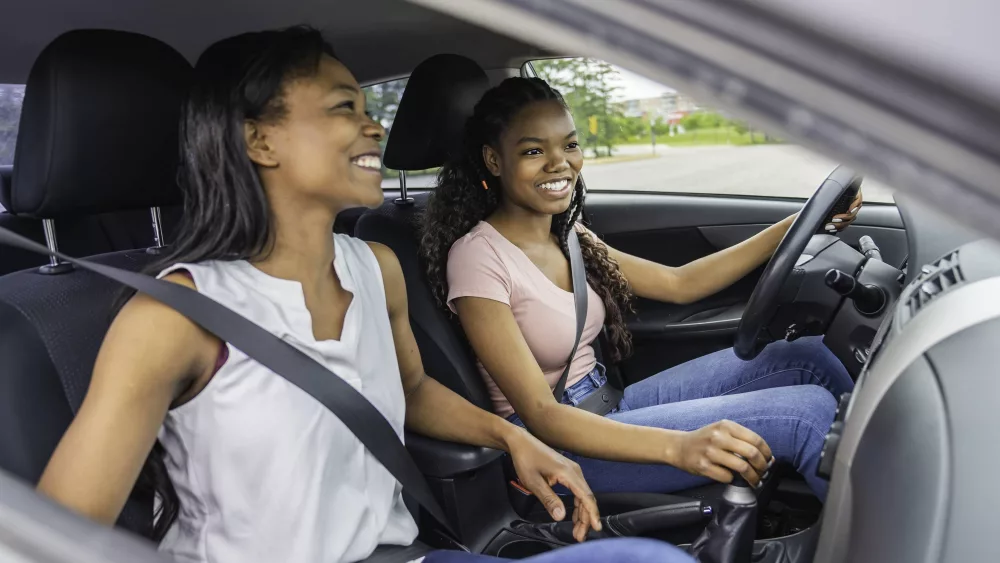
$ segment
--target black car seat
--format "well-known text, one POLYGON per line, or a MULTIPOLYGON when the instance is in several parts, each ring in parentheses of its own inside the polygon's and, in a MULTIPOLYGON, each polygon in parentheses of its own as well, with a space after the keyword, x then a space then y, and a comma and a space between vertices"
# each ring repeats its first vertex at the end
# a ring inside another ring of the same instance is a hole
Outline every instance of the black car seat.
MULTIPOLYGON (((88 159, 107 149, 109 138, 117 136, 124 122, 86 111, 88 104, 116 103, 98 79, 81 87, 72 73, 72 60, 59 74, 44 75, 50 68, 42 58, 53 56, 46 51, 39 57, 27 84, 14 165, 0 166, 0 225, 42 244, 49 240, 71 255, 84 256, 151 246, 155 238, 151 224, 151 210, 134 209, 97 215, 85 206, 52 206, 39 200, 34 187, 42 178, 46 157, 88 159), (41 138, 65 139, 67 135, 45 129, 55 123, 78 136, 79 145, 58 142, 50 147, 38 143, 41 138), (27 165, 17 165, 27 159, 27 165)), ((43 179, 57 186, 78 189, 82 193, 96 185, 123 181, 122 168, 141 166, 141 162, 121 161, 118 165, 98 168, 92 166, 78 172, 70 169, 55 171, 62 176, 43 179)), ((0 247, 0 275, 45 264, 45 257, 8 247, 0 247)), ((168 241, 179 220, 181 209, 177 205, 152 211, 159 215, 164 239, 168 241)), ((72 34, 54 46, 66 45, 70 48, 77 35, 72 34)), ((92 71, 84 67, 74 71, 80 74, 92 71)), ((132 191, 142 192, 144 187, 136 184, 132 191)), ((132 135, 144 134, 139 128, 132 135)), ((149 113, 161 111, 150 107, 149 113)))
MULTIPOLYGON (((187 61, 170 46, 148 37, 116 31, 91 30, 70 32, 56 39, 41 53, 29 76, 16 155, 11 200, 15 208, 43 219, 138 210, 179 204, 181 197, 176 181, 179 111, 193 71, 187 61)), ((29 482, 36 482, 84 397, 99 347, 113 317, 112 306, 122 291, 116 284, 92 273, 60 267, 43 271, 33 269, 0 276, 0 457, 0 467, 29 482)), ((133 493, 119 523, 132 531, 147 533, 152 521, 152 496, 133 493)), ((95 256, 91 261, 136 271, 148 265, 156 256, 142 249, 95 256)))
MULTIPOLYGON (((476 366, 473 353, 459 325, 444 309, 438 306, 428 285, 418 251, 417 220, 429 197, 429 193, 413 194, 412 201, 391 200, 362 216, 356 228, 356 237, 385 244, 395 252, 403 268, 408 296, 411 325, 428 374, 480 407, 491 411, 486 389, 476 366)), ((490 86, 486 72, 473 60, 457 55, 437 55, 421 63, 412 73, 405 89, 385 148, 383 160, 386 167, 402 171, 427 169, 441 166, 452 151, 458 148, 465 122, 472 113, 475 104, 490 86)), ((725 488, 720 485, 709 485, 677 495, 667 495, 643 493, 597 494, 602 514, 614 514, 655 506, 685 502, 694 497, 715 505, 725 488)))

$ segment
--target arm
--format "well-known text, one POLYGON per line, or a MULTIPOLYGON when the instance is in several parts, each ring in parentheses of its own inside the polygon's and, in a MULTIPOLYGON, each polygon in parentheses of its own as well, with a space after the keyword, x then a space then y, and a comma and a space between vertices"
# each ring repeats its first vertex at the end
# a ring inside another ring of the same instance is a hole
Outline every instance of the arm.
MULTIPOLYGON (((148 297, 139 294, 122 308, 106 336, 96 362, 92 379, 82 406, 57 447, 38 484, 40 491, 75 511, 105 524, 113 524, 120 513, 150 451, 169 406, 194 378, 213 366, 219 343, 180 314, 148 297)), ((168 276, 169 281, 193 287, 193 283, 184 275, 168 276)))
POLYGON ((694 302, 725 289, 767 261, 774 252, 794 220, 792 216, 738 244, 679 267, 670 267, 621 252, 607 245, 609 256, 617 262, 636 295, 660 301, 685 304, 694 302))
MULTIPOLYGON (((607 247, 610 257, 618 262, 622 272, 638 296, 660 301, 685 304, 694 302, 714 294, 730 286, 770 259, 795 219, 793 215, 738 244, 680 267, 668 267, 607 247)), ((856 218, 863 201, 863 194, 859 191, 848 213, 837 215, 825 227, 827 231, 834 232, 848 227, 856 218)), ((596 235, 589 233, 596 241, 596 235)))
POLYGON ((667 464, 723 482, 731 481, 730 469, 739 472, 753 484, 765 471, 772 453, 762 439, 748 429, 727 421, 721 421, 693 432, 684 432, 625 424, 557 402, 527 344, 508 305, 485 298, 463 297, 455 300, 461 323, 478 357, 531 432, 550 446, 593 458, 627 462, 667 464), (731 453, 738 453, 752 463, 742 462, 731 453))
POLYGON ((582 542, 589 528, 601 530, 600 518, 595 499, 586 482, 578 465, 555 452, 523 430, 469 402, 426 374, 408 318, 408 303, 404 277, 397 258, 389 248, 376 243, 369 243, 379 262, 386 290, 387 304, 406 401, 406 426, 419 434, 441 440, 499 449, 510 453, 521 482, 540 499, 555 520, 561 520, 565 515, 564 505, 550 487, 558 482, 570 489, 577 498, 577 509, 574 513, 574 536, 582 542))

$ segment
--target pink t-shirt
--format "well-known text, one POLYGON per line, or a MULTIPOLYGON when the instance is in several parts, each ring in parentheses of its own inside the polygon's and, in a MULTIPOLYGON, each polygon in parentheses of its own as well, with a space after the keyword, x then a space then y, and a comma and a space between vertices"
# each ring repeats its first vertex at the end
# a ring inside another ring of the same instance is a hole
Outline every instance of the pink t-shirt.
MULTIPOLYGON (((450 248, 447 271, 449 307, 454 311, 453 300, 463 297, 487 298, 509 305, 527 344, 543 372, 550 388, 554 389, 564 369, 575 338, 576 317, 574 296, 556 285, 516 246, 484 220, 450 248)), ((582 337, 567 380, 567 388, 589 374, 596 367, 596 357, 591 344, 600 332, 605 318, 605 309, 599 295, 588 286, 588 314, 582 337)), ((478 366, 490 393, 495 412, 505 418, 515 411, 480 362, 478 366)))

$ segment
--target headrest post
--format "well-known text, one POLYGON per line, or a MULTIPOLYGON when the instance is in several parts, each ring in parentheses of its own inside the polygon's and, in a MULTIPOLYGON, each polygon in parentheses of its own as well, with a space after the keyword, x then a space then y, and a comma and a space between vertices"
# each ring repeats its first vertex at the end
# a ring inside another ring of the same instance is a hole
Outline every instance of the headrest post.
POLYGON ((45 218, 42 222, 47 247, 51 253, 49 257, 49 264, 39 268, 39 273, 46 275, 55 275, 65 273, 73 270, 72 264, 60 262, 54 253, 58 251, 58 246, 54 220, 45 218))
POLYGON ((162 217, 160 207, 152 207, 150 210, 152 222, 154 241, 154 246, 147 249, 147 253, 152 254, 161 254, 161 249, 165 247, 164 237, 162 225, 162 217))
POLYGON ((406 170, 399 170, 399 180, 401 196, 393 202, 397 205, 412 205, 414 201, 413 197, 408 197, 407 191, 406 170))

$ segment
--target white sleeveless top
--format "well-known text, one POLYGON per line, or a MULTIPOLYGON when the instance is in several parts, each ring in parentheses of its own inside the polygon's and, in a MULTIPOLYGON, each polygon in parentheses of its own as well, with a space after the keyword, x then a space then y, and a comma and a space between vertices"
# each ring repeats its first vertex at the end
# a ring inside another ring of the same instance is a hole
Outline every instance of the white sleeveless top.
MULTIPOLYGON (((317 563, 352 562, 368 557, 378 544, 407 545, 414 541, 418 529, 402 501, 399 484, 337 417, 312 397, 228 344, 229 357, 203 390, 190 401, 168 412, 159 436, 166 451, 166 467, 180 499, 180 514, 159 548, 182 562, 217 563, 317 563)), ((344 289, 354 294, 344 322, 341 340, 316 341, 300 283, 269 276, 245 261, 176 264, 159 275, 179 270, 189 271, 199 291, 260 325, 324 365, 357 389, 385 416, 402 439, 405 413, 405 402, 387 310, 385 290, 378 261, 366 243, 345 235, 335 235, 335 271, 344 289)))

